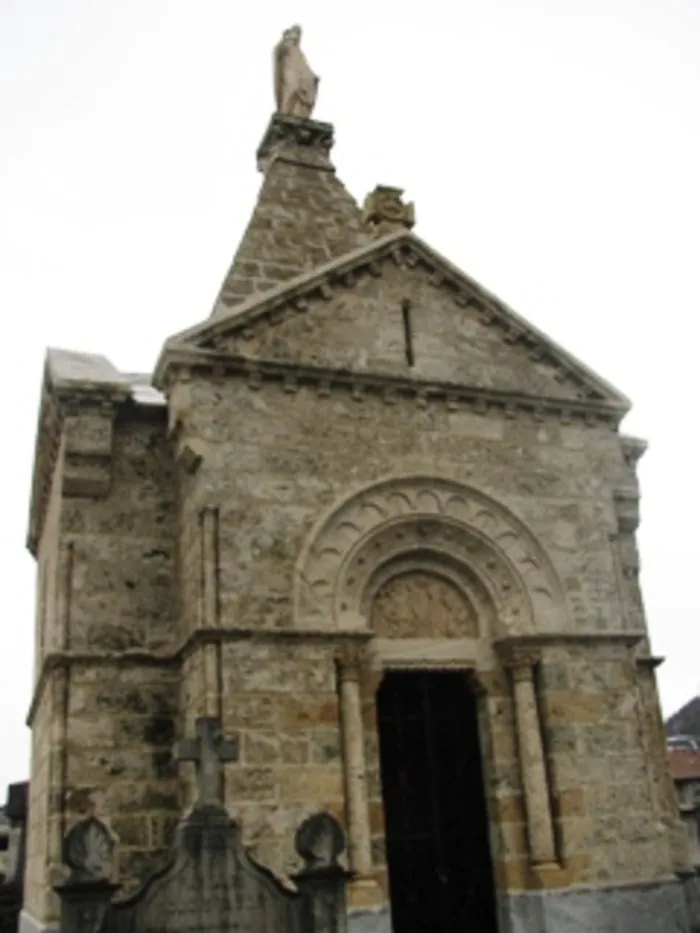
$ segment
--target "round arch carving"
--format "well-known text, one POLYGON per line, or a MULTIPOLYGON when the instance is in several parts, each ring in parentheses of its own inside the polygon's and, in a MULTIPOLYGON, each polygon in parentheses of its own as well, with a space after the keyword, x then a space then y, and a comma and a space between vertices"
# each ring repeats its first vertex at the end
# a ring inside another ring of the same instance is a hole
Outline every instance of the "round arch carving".
POLYGON ((451 567, 472 593, 476 590, 489 602, 499 634, 554 631, 565 626, 565 602, 558 578, 546 553, 528 527, 503 505, 478 490, 449 479, 423 476, 389 478, 355 493, 338 503, 313 529, 297 565, 294 583, 295 624, 304 626, 340 629, 366 629, 368 624, 368 593, 377 591, 373 583, 383 568, 410 559, 414 567, 451 567))

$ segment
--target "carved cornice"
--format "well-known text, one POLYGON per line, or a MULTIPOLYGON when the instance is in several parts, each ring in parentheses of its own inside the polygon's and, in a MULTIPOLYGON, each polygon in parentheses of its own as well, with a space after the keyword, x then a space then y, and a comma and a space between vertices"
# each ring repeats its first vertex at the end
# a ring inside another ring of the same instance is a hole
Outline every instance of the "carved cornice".
POLYGON ((334 141, 334 130, 331 124, 304 118, 275 113, 272 117, 257 151, 258 169, 264 173, 275 159, 320 169, 333 170, 329 157, 334 141))
POLYGON ((252 392, 273 386, 287 394, 293 394, 303 388, 315 388, 320 399, 346 394, 358 404, 367 398, 381 398, 388 406, 402 402, 420 408, 437 405, 445 406, 452 411, 464 408, 483 416, 496 411, 512 418, 525 414, 538 422, 550 418, 567 425, 576 424, 589 428, 602 427, 615 431, 624 413, 607 403, 580 402, 551 397, 532 397, 520 394, 387 374, 361 373, 343 369, 332 369, 302 364, 250 359, 243 356, 232 356, 211 351, 181 349, 169 351, 165 392, 178 381, 180 372, 186 373, 188 377, 232 377, 244 380, 252 392))
MULTIPOLYGON (((320 267, 238 305, 235 316, 225 316, 176 335, 167 342, 156 368, 154 384, 161 388, 168 385, 168 370, 177 363, 182 351, 191 350, 207 359, 206 351, 212 351, 221 337, 235 333, 245 339, 253 327, 273 326, 288 317, 304 313, 313 302, 329 300, 337 290, 352 288, 364 276, 375 278, 382 275, 384 263, 393 263, 402 268, 421 268, 426 272, 433 287, 448 293, 459 307, 472 307, 484 325, 498 330, 504 342, 519 345, 536 361, 547 363, 578 389, 578 399, 558 399, 560 407, 597 413, 602 410, 614 417, 616 425, 630 407, 627 399, 512 311, 411 233, 402 231, 378 239, 320 267)), ((215 355, 221 365, 227 366, 227 354, 215 355)), ((540 400, 530 399, 531 407, 540 400)), ((464 386, 456 386, 458 391, 466 390, 464 386)))
POLYGON ((494 648, 503 666, 511 672, 511 676, 517 681, 527 680, 532 677, 534 667, 541 662, 543 649, 552 646, 579 645, 609 645, 625 647, 632 650, 644 639, 646 633, 612 632, 584 632, 549 634, 542 635, 536 634, 507 638, 494 642, 494 648))

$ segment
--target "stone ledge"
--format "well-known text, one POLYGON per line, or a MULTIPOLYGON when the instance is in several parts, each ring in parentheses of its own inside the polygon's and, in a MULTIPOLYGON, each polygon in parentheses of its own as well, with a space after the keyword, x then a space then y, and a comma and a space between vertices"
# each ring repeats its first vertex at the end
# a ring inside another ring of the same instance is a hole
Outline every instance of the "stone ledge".
POLYGON ((177 348, 168 351, 164 392, 178 379, 191 380, 194 376, 218 379, 235 377, 244 379, 252 391, 260 391, 266 385, 275 385, 286 394, 312 387, 317 390, 319 398, 329 398, 338 393, 346 393, 358 404, 366 397, 381 397, 388 405, 403 401, 421 409, 433 404, 446 405, 451 412, 463 407, 485 417, 492 409, 512 418, 527 412, 537 421, 553 418, 566 425, 575 423, 589 427, 604 426, 616 431, 625 413, 618 407, 602 401, 579 401, 548 397, 539 397, 444 382, 437 382, 387 374, 362 373, 344 369, 330 369, 295 363, 284 363, 204 350, 177 348))
POLYGON ((90 665, 177 667, 191 654, 203 645, 254 639, 258 642, 269 640, 279 642, 284 640, 293 641, 311 640, 325 642, 369 640, 372 636, 371 632, 353 632, 298 629, 269 629, 242 628, 238 629, 199 629, 187 636, 181 644, 171 652, 158 653, 140 649, 131 649, 121 652, 76 652, 66 651, 52 652, 46 655, 37 678, 25 723, 30 727, 47 686, 50 676, 54 671, 81 664, 90 665))

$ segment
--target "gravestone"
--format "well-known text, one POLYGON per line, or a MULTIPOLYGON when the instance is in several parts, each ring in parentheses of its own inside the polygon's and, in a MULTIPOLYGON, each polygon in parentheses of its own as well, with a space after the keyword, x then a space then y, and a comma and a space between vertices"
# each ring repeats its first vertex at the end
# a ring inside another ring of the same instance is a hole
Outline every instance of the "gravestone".
POLYGON ((223 807, 222 796, 222 763, 235 758, 235 744, 220 737, 218 720, 207 718, 197 722, 197 738, 177 744, 175 754, 179 760, 193 760, 197 766, 197 799, 192 809, 180 822, 170 857, 129 899, 113 900, 118 887, 110 882, 113 841, 106 827, 93 816, 74 826, 64 842, 63 858, 71 874, 56 890, 61 900, 61 933, 174 933, 344 933, 346 922, 345 889, 347 874, 337 861, 345 846, 343 830, 333 817, 323 812, 305 819, 296 835, 296 848, 305 865, 294 878, 296 891, 285 887, 275 876, 248 855, 242 843, 240 828, 223 807))
POLYGON ((28 781, 9 785, 5 812, 10 824, 7 871, 5 879, 0 886, 0 933, 16 933, 23 900, 23 881, 25 865, 25 846, 28 809, 28 781))

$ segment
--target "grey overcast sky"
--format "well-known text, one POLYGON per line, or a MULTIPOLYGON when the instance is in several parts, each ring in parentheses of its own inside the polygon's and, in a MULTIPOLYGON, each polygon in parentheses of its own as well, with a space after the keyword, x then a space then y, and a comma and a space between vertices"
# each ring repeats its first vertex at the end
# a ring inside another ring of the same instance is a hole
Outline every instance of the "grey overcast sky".
POLYGON ((668 658, 659 676, 666 714, 698 691, 698 620, 700 616, 696 415, 700 190, 700 1, 684 0, 359 0, 343 5, 323 0, 118 0, 0 0, 0 305, 3 321, 1 548, 0 786, 28 775, 28 732, 24 723, 31 695, 35 567, 24 546, 43 354, 47 345, 104 353, 121 369, 150 371, 164 337, 206 317, 257 195, 254 151, 272 110, 271 49, 285 26, 303 23, 305 53, 322 80, 315 116, 335 123, 337 172, 359 200, 378 182, 403 187, 416 205, 419 235, 630 396, 636 405, 624 428, 651 441, 641 467, 643 584, 654 650, 668 658))

